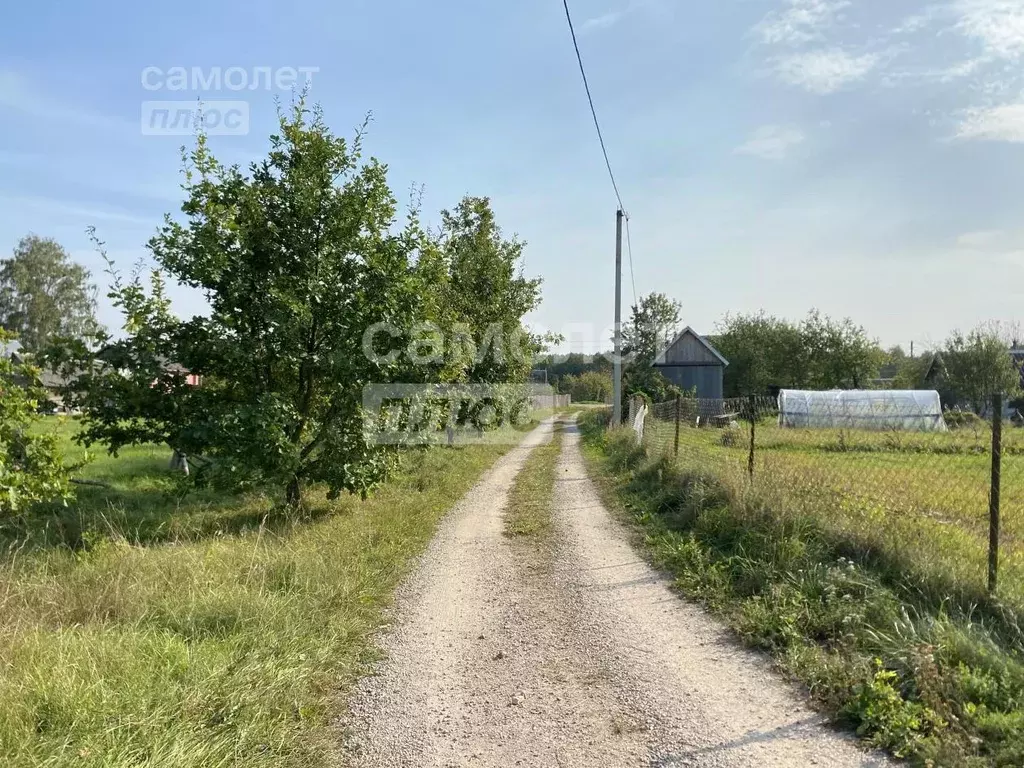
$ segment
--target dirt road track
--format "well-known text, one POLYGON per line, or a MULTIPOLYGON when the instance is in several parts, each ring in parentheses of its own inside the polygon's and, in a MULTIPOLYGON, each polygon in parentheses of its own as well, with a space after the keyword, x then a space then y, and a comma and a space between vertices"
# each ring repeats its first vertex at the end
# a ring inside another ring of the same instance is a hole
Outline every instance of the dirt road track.
POLYGON ((552 434, 546 423, 497 463, 446 519, 418 569, 401 591, 394 627, 381 640, 387 659, 359 687, 342 727, 345 750, 339 762, 361 768, 476 766, 598 766, 602 768, 625 766, 888 766, 884 758, 860 750, 852 740, 829 729, 759 657, 741 649, 698 608, 683 601, 632 550, 623 531, 603 507, 585 471, 574 427, 565 434, 553 502, 556 534, 548 546, 506 539, 502 534, 506 496, 531 449, 552 434))

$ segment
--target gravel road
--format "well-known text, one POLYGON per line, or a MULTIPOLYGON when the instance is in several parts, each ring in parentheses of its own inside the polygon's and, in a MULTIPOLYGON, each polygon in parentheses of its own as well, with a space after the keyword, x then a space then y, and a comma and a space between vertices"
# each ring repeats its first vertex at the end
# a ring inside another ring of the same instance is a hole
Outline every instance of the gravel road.
POLYGON ((344 749, 339 763, 360 768, 411 767, 618 766, 887 766, 885 758, 861 750, 853 740, 828 728, 770 668, 763 658, 739 648, 718 624, 670 591, 668 584, 633 552, 625 533, 604 508, 584 468, 574 426, 565 433, 553 500, 555 533, 550 542, 506 539, 501 533, 508 492, 532 448, 551 437, 552 424, 544 424, 494 466, 449 514, 414 574, 400 590, 395 624, 379 640, 387 658, 358 687, 342 725, 344 749))

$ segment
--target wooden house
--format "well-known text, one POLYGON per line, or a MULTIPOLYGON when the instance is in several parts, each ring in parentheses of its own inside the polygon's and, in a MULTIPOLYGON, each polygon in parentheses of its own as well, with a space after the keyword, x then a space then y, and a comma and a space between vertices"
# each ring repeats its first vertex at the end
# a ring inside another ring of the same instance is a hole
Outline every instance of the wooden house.
POLYGON ((686 327, 659 355, 653 365, 671 382, 685 391, 695 390, 697 398, 708 399, 722 399, 724 391, 724 371, 729 362, 703 337, 693 331, 690 327, 686 327))

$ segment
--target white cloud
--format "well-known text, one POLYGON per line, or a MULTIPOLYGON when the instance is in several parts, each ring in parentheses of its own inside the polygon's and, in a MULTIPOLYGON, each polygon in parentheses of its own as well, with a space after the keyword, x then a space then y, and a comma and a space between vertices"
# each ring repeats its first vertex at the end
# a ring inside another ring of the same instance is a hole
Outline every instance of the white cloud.
POLYGON ((606 13, 586 20, 582 27, 583 31, 587 31, 593 29, 605 29, 614 26, 625 14, 627 10, 619 10, 606 13))
POLYGON ((804 133, 797 128, 773 125, 766 125, 758 129, 746 142, 735 149, 733 154, 741 154, 753 156, 768 160, 781 160, 786 157, 790 149, 803 143, 805 139, 804 133))
POLYGON ((957 237, 953 254, 961 259, 969 257, 976 266, 980 259, 996 265, 1012 266, 1018 268, 1024 266, 1024 230, 986 230, 964 233, 957 237))
POLYGON ((972 139, 1020 143, 1024 143, 1024 103, 1016 103, 987 108, 976 108, 965 111, 955 137, 966 140, 972 139))
POLYGON ((892 30, 892 35, 908 35, 916 33, 930 26, 938 20, 951 14, 952 8, 948 5, 931 5, 924 7, 921 11, 904 18, 902 22, 892 30))
POLYGON ((837 48, 788 55, 777 60, 775 70, 778 76, 786 83, 803 88, 816 94, 830 94, 865 78, 881 62, 881 55, 874 53, 853 55, 837 48))
POLYGON ((1018 0, 960 0, 955 4, 960 18, 956 27, 965 36, 981 44, 985 56, 995 60, 1017 61, 1024 56, 1024 4, 1018 0))
POLYGON ((983 249, 991 247, 998 244, 1004 240, 1006 233, 1001 230, 980 230, 982 231, 969 232, 959 235, 956 242, 958 247, 968 249, 983 249))
POLYGON ((851 5, 850 0, 786 0, 784 8, 768 14, 754 30, 765 44, 799 45, 824 39, 823 31, 833 23, 843 9, 851 5))

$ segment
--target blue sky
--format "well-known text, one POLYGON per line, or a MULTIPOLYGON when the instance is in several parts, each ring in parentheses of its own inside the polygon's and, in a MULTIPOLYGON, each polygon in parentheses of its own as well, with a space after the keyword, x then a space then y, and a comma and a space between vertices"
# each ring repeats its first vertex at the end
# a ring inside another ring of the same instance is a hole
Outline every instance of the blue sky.
MULTIPOLYGON (((699 4, 662 0, 576 0, 571 3, 591 84, 631 224, 637 293, 660 290, 682 301, 684 322, 708 333, 725 313, 760 310, 798 318, 813 306, 835 316, 851 316, 884 342, 925 345, 985 319, 1021 320, 1024 295, 1024 0, 873 0, 718 0, 699 4)), ((93 223, 118 264, 130 270, 164 212, 176 210, 180 137, 141 135, 140 103, 154 99, 246 99, 252 111, 249 135, 217 137, 215 148, 228 161, 246 161, 264 151, 279 91, 151 91, 142 86, 144 68, 318 67, 311 89, 335 131, 348 135, 368 111, 375 116, 366 148, 391 166, 392 186, 402 200, 413 183, 424 183, 428 218, 466 194, 490 195, 505 229, 527 240, 526 269, 545 278, 545 303, 531 320, 585 344, 604 339, 612 318, 614 199, 597 145, 560 3, 554 0, 424 2, 268 2, 261 0, 71 3, 40 0, 0 11, 0 248, 7 250, 29 231, 55 237, 104 281, 83 230, 93 223)), ((183 315, 203 309, 200 298, 177 289, 175 306, 183 315)), ((118 317, 104 305, 100 319, 115 328, 118 317)), ((633 299, 627 273, 625 305, 633 299)))

